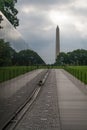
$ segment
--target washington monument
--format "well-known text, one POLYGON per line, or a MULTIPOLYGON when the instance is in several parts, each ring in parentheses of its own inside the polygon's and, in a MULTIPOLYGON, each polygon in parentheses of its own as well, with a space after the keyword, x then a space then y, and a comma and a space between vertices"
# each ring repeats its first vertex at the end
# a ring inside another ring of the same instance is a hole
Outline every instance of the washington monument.
POLYGON ((59 55, 60 51, 60 36, 59 31, 59 27, 57 25, 56 32, 56 58, 55 56, 56 60, 58 55, 59 55))

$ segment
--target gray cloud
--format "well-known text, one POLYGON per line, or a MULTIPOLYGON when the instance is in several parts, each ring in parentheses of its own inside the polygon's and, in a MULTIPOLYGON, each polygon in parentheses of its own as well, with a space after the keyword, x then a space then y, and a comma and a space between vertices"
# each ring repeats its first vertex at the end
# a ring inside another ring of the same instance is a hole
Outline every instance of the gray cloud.
MULTIPOLYGON (((22 1, 24 0, 18 0, 18 2, 16 6, 18 8, 19 12, 18 16, 20 20, 20 26, 18 27, 19 33, 20 31, 23 36, 23 37, 30 47, 31 48, 38 52, 43 59, 48 63, 53 63, 55 59, 55 32, 57 24, 59 25, 60 29, 61 51, 65 51, 65 52, 74 50, 75 49, 82 48, 87 49, 87 28, 86 30, 87 22, 87 8, 79 4, 79 2, 82 2, 82 1, 74 0, 43 0, 45 1, 37 0, 31 0, 33 1, 28 0, 22 1), (53 19, 50 18, 50 12, 52 11, 56 12, 55 17, 53 16, 52 15, 53 19), (59 17, 56 19, 57 15, 59 17)), ((84 2, 86 0, 83 0, 83 1, 83 5, 85 5, 84 2)))
POLYGON ((67 1, 63 0, 43 0, 45 1, 38 0, 34 0, 30 1, 32 0, 28 0, 22 1, 24 0, 19 0, 19 3, 21 3, 21 5, 24 5, 24 2, 27 6, 27 4, 31 5, 35 5, 38 6, 36 5, 40 6, 38 5, 42 6, 46 6, 60 4, 66 4, 72 2, 72 0, 65 0, 67 1))

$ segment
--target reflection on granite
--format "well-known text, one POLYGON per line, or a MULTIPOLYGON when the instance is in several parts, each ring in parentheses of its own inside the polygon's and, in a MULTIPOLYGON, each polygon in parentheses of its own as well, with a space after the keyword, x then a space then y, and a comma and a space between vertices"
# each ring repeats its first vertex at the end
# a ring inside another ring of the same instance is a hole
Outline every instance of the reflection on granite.
POLYGON ((10 43, 11 47, 17 51, 23 50, 28 48, 28 44, 26 43, 25 42, 22 38, 21 34, 15 29, 7 19, 2 13, 0 10, 0 39, 4 39, 5 41, 10 43))

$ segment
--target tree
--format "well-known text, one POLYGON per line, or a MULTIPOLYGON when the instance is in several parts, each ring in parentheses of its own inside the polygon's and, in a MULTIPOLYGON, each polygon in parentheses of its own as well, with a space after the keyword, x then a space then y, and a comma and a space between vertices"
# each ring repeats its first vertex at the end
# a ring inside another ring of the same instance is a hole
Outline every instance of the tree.
POLYGON ((2 39, 0 39, 0 66, 6 66, 15 65, 14 58, 16 54, 16 51, 10 47, 10 46, 9 42, 6 42, 2 39))
POLYGON ((16 8, 14 7, 17 1, 18 0, 0 0, 0 11, 2 11, 2 12, 7 18, 16 29, 16 26, 20 25, 19 24, 19 19, 18 21, 17 16, 18 12, 16 8))
POLYGON ((16 60, 18 65, 28 65, 26 66, 31 65, 46 64, 44 62, 39 55, 35 52, 31 50, 27 49, 28 50, 23 50, 18 53, 16 57, 17 59, 16 60))
POLYGON ((57 58, 55 65, 87 65, 87 50, 82 49, 78 49, 76 50, 75 50, 71 52, 66 53, 62 52, 61 52, 57 58))
POLYGON ((68 59, 69 61, 68 56, 66 53, 62 52, 61 52, 57 58, 56 63, 56 65, 63 65, 68 64, 68 59))
POLYGON ((21 66, 26 65, 24 66, 33 65, 45 65, 45 63, 42 59, 37 53, 33 51, 28 49, 26 50, 21 50, 20 52, 16 52, 12 47, 11 49, 9 42, 6 42, 2 39, 0 39, 0 66, 4 66, 19 65, 23 65, 21 66))
POLYGON ((4 42, 4 40, 2 39, 0 39, 0 66, 5 66, 6 64, 6 66, 11 64, 11 58, 9 48, 10 47, 8 42, 4 42))

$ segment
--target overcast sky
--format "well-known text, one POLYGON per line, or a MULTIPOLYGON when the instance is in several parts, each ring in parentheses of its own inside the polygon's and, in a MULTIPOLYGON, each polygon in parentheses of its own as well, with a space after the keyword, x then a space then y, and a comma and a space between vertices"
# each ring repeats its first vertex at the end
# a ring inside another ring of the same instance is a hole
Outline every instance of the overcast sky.
POLYGON ((22 35, 24 39, 29 45, 29 47, 36 51, 43 59, 46 63, 53 63, 55 60, 55 49, 56 29, 57 25, 59 26, 60 30, 60 50, 66 52, 74 50, 79 48, 80 49, 87 49, 87 0, 18 0, 16 7, 18 9, 19 13, 17 17, 19 18, 20 22, 20 26, 17 28, 22 35))

